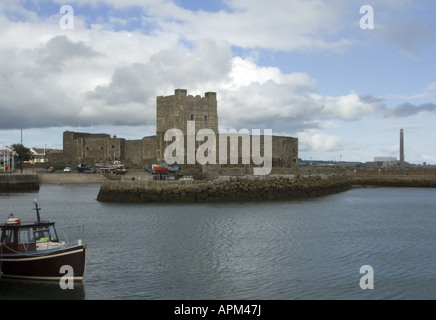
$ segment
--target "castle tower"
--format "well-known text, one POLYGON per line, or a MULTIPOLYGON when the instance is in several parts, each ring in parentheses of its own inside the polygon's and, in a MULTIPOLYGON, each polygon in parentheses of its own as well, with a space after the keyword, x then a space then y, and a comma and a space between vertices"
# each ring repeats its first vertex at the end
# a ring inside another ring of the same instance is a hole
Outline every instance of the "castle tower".
POLYGON ((216 92, 206 92, 204 97, 187 95, 187 89, 176 89, 174 95, 166 96, 158 96, 156 104, 156 159, 159 163, 164 161, 164 152, 166 148, 171 142, 164 140, 165 132, 170 129, 179 129, 184 133, 186 142, 187 126, 187 121, 195 121, 195 133, 202 129, 211 129, 218 135, 218 120, 216 92))

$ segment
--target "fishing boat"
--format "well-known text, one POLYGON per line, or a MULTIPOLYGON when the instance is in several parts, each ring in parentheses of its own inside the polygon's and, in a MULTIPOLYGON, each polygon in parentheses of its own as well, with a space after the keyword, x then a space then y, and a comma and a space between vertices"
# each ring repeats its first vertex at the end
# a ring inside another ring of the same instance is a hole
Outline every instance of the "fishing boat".
POLYGON ((152 167, 152 171, 155 173, 173 172, 176 172, 180 170, 180 167, 170 167, 166 164, 153 164, 152 167))
POLYGON ((113 161, 112 163, 102 162, 98 162, 94 164, 94 166, 98 172, 109 174, 122 175, 126 175, 127 171, 126 167, 119 161, 113 161))
POLYGON ((62 277, 67 276, 75 282, 82 282, 85 270, 86 245, 82 241, 83 237, 72 244, 71 235, 80 228, 81 230, 76 235, 83 233, 83 226, 78 225, 55 229, 55 222, 41 221, 40 216, 40 209, 35 199, 34 203, 36 212, 37 220, 30 222, 25 222, 11 214, 3 224, 0 224, 1 233, 0 254, 0 277, 28 280, 46 280, 59 281, 62 277))
POLYGON ((152 167, 153 172, 158 173, 168 172, 169 170, 169 169, 168 165, 164 164, 153 164, 152 167))

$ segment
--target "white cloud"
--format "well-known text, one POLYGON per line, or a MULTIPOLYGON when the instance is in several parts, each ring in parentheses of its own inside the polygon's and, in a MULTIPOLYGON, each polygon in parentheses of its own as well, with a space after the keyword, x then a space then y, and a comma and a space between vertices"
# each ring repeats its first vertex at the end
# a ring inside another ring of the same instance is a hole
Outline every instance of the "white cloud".
POLYGON ((77 124, 82 121, 136 125, 150 124, 154 122, 155 96, 171 94, 175 88, 186 88, 192 93, 201 94, 207 91, 218 91, 220 116, 224 126, 233 126, 238 123, 244 127, 263 126, 272 127, 274 123, 283 125, 276 130, 283 130, 286 122, 303 120, 338 119, 354 120, 374 110, 373 105, 359 100, 358 94, 352 93, 343 97, 326 97, 317 95, 317 81, 304 72, 284 73, 278 68, 259 66, 254 60, 237 56, 233 57, 230 42, 203 38, 194 42, 192 46, 181 41, 184 36, 165 31, 150 36, 137 31, 117 32, 105 29, 95 24, 87 29, 82 16, 75 17, 75 29, 68 32, 59 28, 55 15, 45 20, 22 23, 10 21, 3 15, 5 37, 1 38, 0 58, 9 62, 2 72, 4 77, 0 84, 0 111, 8 115, 0 120, 3 128, 61 126, 77 124), (24 93, 25 88, 32 88, 24 93))
POLYGON ((364 116, 372 114, 380 110, 381 105, 376 101, 366 101, 359 96, 356 92, 352 92, 347 95, 338 97, 324 97, 317 95, 312 95, 312 98, 317 101, 320 105, 322 114, 329 118, 337 118, 343 120, 357 120, 364 116))
POLYGON ((306 130, 297 134, 299 141, 299 150, 303 152, 311 151, 315 150, 316 151, 328 151, 328 152, 340 150, 343 143, 341 138, 337 136, 325 134, 326 133, 319 133, 314 130, 306 130))
POLYGON ((159 21, 161 28, 173 32, 181 32, 184 37, 190 41, 203 37, 211 37, 217 39, 224 38, 233 45, 245 48, 268 48, 274 50, 292 51, 297 50, 331 50, 336 51, 345 49, 353 42, 349 39, 338 37, 331 37, 337 30, 342 19, 340 15, 342 11, 337 6, 318 0, 311 0, 307 1, 297 0, 292 1, 280 0, 265 1, 261 0, 235 0, 225 2, 231 10, 214 13, 202 11, 175 17, 168 21, 163 19, 159 21))

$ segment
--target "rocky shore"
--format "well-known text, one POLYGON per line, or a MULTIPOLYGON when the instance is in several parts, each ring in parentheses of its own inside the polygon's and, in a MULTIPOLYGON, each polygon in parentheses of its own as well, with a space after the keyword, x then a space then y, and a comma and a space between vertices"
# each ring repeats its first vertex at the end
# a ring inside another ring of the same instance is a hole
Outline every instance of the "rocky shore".
POLYGON ((282 199, 314 197, 345 191, 352 187, 350 179, 333 174, 301 177, 292 175, 280 176, 247 176, 235 177, 223 176, 211 181, 154 181, 107 181, 102 183, 97 200, 104 202, 127 202, 132 203, 167 202, 202 202, 282 199))

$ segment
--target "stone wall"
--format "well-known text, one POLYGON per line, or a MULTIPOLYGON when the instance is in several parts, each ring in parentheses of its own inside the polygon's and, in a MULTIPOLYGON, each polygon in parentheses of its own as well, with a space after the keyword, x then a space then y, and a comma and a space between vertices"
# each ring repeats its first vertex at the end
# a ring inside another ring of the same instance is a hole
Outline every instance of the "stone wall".
MULTIPOLYGON (((209 152, 210 149, 205 147, 208 137, 203 141, 194 141, 196 150, 200 146, 206 149, 205 156, 216 153, 216 165, 236 165, 230 161, 230 141, 227 156, 226 164, 219 160, 220 142, 224 136, 237 136, 238 140, 235 146, 238 150, 237 165, 247 165, 251 167, 255 166, 252 161, 252 135, 248 136, 250 149, 248 153, 251 163, 244 163, 244 158, 242 146, 242 133, 228 134, 219 133, 218 126, 217 97, 215 92, 206 92, 204 97, 188 95, 186 89, 176 89, 173 95, 156 97, 156 136, 145 137, 140 140, 128 140, 111 136, 107 134, 96 134, 65 131, 63 135, 63 152, 62 157, 52 157, 53 162, 63 159, 63 163, 51 163, 52 165, 56 164, 74 167, 81 162, 90 165, 98 161, 105 161, 119 160, 131 167, 139 167, 150 166, 155 163, 164 162, 164 153, 168 145, 172 144, 172 141, 165 141, 164 136, 169 129, 179 129, 184 135, 184 164, 189 164, 187 153, 192 154, 187 145, 187 128, 195 122, 195 135, 202 129, 210 129, 216 140, 215 148, 209 152)), ((290 137, 272 136, 272 167, 298 167, 298 139, 290 137)), ((263 149, 264 132, 260 132, 261 136, 260 156, 263 156, 263 149)), ((198 163, 198 158, 194 154, 194 161, 198 163)))
POLYGON ((417 167, 419 168, 383 168, 379 170, 378 168, 370 168, 351 170, 345 170, 344 174, 349 177, 354 185, 367 186, 401 187, 436 187, 436 168, 417 167))
POLYGON ((124 157, 120 158, 126 166, 130 167, 136 165, 134 164, 138 164, 138 160, 142 159, 143 157, 144 146, 143 145, 143 140, 127 140, 129 141, 124 141, 124 157))
POLYGON ((187 95, 187 89, 176 89, 174 95, 166 96, 158 96, 156 100, 156 134, 157 138, 156 153, 157 162, 162 162, 164 159, 164 152, 166 148, 171 142, 165 141, 164 136, 167 131, 171 129, 176 129, 181 130, 184 134, 186 143, 187 127, 188 121, 195 121, 195 134, 202 129, 210 129, 218 135, 218 120, 216 92, 207 92, 204 97, 199 96, 187 95))
POLYGON ((34 191, 39 190, 39 182, 38 175, 34 174, 29 175, 9 174, 0 174, 0 192, 21 191, 34 191))
POLYGON ((94 162, 98 159, 104 160, 114 155, 120 157, 121 141, 116 141, 119 139, 112 139, 109 134, 96 134, 77 132, 65 131, 63 134, 63 165, 76 167, 79 163, 94 162))
POLYGON ((272 136, 272 153, 273 157, 272 162, 273 167, 277 167, 298 168, 298 138, 289 137, 283 136, 272 136))
POLYGON ((137 203, 160 202, 196 202, 233 201, 287 199, 318 196, 340 192, 351 188, 350 181, 340 176, 332 175, 327 175, 307 177, 290 176, 275 176, 259 177, 255 176, 233 177, 221 177, 212 181, 133 181, 103 182, 96 200, 104 202, 122 202, 137 203))

